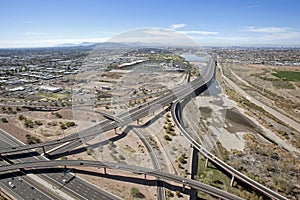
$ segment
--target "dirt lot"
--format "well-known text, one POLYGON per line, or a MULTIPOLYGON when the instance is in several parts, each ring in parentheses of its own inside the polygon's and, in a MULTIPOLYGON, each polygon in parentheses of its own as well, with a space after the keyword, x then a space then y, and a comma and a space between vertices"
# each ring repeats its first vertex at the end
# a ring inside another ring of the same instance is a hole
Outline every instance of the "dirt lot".
POLYGON ((293 71, 298 72, 300 71, 300 67, 296 66, 281 66, 259 65, 239 65, 230 63, 224 63, 223 66, 225 75, 234 80, 238 82, 241 87, 252 95, 259 100, 287 115, 293 119, 299 122, 300 120, 300 83, 296 81, 287 81, 281 80, 273 74, 277 71, 293 71), (248 87, 240 81, 242 80, 249 84, 252 87, 248 87))

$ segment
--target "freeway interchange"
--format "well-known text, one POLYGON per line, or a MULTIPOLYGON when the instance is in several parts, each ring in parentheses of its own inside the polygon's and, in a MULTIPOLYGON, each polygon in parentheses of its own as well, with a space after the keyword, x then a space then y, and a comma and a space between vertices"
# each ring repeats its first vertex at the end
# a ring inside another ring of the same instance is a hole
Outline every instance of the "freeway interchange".
MULTIPOLYGON (((21 145, 10 147, 0 149, 0 154, 10 154, 18 152, 22 153, 29 150, 40 148, 43 150, 43 153, 50 152, 54 154, 58 154, 73 149, 82 144, 82 138, 89 138, 115 128, 127 125, 148 115, 152 112, 161 108, 172 105, 172 115, 176 124, 180 130, 193 146, 195 148, 215 165, 230 173, 232 177, 244 182, 249 186, 258 190, 267 196, 274 199, 286 199, 286 198, 267 188, 247 177, 223 162, 206 150, 192 138, 189 135, 182 126, 178 118, 178 112, 181 112, 178 108, 178 103, 184 99, 195 94, 199 94, 207 89, 211 82, 215 80, 216 64, 216 56, 213 55, 202 74, 196 79, 184 85, 178 87, 165 93, 165 94, 150 102, 146 103, 127 112, 113 118, 113 120, 105 120, 78 133, 74 133, 62 139, 29 145, 21 145)), ((34 161, 8 165, 2 165, 0 168, 0 172, 23 169, 55 167, 60 166, 82 166, 99 167, 122 170, 135 173, 140 173, 157 177, 157 178, 169 180, 181 183, 185 186, 189 186, 207 193, 222 199, 241 199, 238 197, 218 189, 193 180, 151 169, 115 163, 90 161, 74 161, 41 160, 33 162, 34 161)))

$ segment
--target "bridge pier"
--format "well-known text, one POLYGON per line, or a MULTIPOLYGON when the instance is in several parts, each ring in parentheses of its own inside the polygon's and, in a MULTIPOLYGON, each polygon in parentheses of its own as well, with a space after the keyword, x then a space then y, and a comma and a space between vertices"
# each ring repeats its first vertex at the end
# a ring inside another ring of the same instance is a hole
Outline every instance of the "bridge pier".
POLYGON ((185 184, 183 184, 182 191, 185 191, 185 184))
POLYGON ((23 168, 19 168, 20 171, 24 173, 26 173, 26 169, 23 168))
POLYGON ((232 175, 232 178, 230 183, 230 187, 233 187, 234 179, 234 175, 232 175))
POLYGON ((104 174, 107 174, 106 167, 104 167, 104 174))
POLYGON ((206 157, 205 167, 207 168, 208 167, 208 163, 209 159, 207 158, 206 157))
POLYGON ((137 124, 139 124, 139 119, 137 119, 137 124))
POLYGON ((46 155, 45 148, 46 147, 42 146, 43 154, 46 155))
POLYGON ((114 128, 114 131, 116 135, 117 133, 117 128, 114 128))
POLYGON ((144 174, 144 179, 146 182, 147 179, 146 174, 144 174))

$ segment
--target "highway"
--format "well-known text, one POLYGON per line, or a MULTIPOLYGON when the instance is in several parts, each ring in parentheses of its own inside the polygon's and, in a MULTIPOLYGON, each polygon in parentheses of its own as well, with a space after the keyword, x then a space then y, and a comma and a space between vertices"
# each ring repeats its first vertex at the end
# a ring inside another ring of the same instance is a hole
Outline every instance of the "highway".
POLYGON ((183 128, 178 116, 180 116, 179 101, 176 101, 172 106, 171 112, 173 118, 176 125, 184 136, 188 139, 193 146, 195 148, 206 158, 212 163, 216 166, 217 166, 226 171, 237 179, 245 183, 255 189, 259 191, 272 199, 284 200, 288 200, 285 197, 262 185, 241 173, 224 162, 208 151, 201 145, 192 138, 187 131, 183 128))
POLYGON ((68 151, 82 144, 82 138, 89 138, 110 130, 129 124, 150 114, 153 112, 170 105, 173 101, 182 99, 189 95, 193 95, 195 92, 198 93, 205 90, 210 83, 214 77, 215 71, 215 56, 213 56, 209 62, 206 67, 205 73, 200 76, 192 81, 167 92, 165 94, 150 102, 145 103, 128 111, 123 113, 115 117, 122 120, 121 124, 115 121, 106 120, 99 123, 86 129, 86 130, 74 133, 61 139, 54 140, 30 145, 22 146, 18 146, 7 148, 0 149, 0 154, 10 153, 32 149, 39 148, 44 148, 45 151, 55 148, 60 144, 68 142, 73 142, 66 145, 63 150, 57 149, 52 154, 68 151))
POLYGON ((130 110, 130 111, 117 116, 119 118, 123 121, 120 123, 113 121, 108 120, 104 121, 99 124, 95 125, 80 133, 76 133, 66 137, 60 140, 51 141, 40 144, 30 145, 25 146, 27 147, 18 147, 2 149, 1 148, 0 153, 8 153, 30 149, 38 147, 42 147, 49 146, 71 141, 78 140, 76 141, 79 145, 80 143, 79 135, 82 139, 82 137, 90 137, 112 129, 121 126, 126 125, 136 120, 144 117, 150 114, 149 112, 152 112, 166 106, 170 104, 170 102, 174 102, 172 106, 172 115, 176 124, 180 130, 199 152, 211 161, 211 162, 225 170, 231 174, 236 178, 246 183, 250 186, 260 191, 266 195, 272 198, 277 199, 286 199, 286 198, 265 187, 242 174, 214 156, 195 141, 189 135, 182 127, 180 123, 177 118, 178 112, 177 106, 179 101, 187 97, 201 92, 205 90, 212 81, 214 81, 215 71, 216 65, 215 57, 214 55, 203 72, 200 77, 187 84, 178 87, 158 98, 157 99, 130 110))
MULTIPOLYGON (((121 114, 115 118, 119 119, 123 122, 119 123, 115 121, 106 120, 85 130, 78 133, 75 133, 68 136, 59 140, 51 141, 40 144, 34 144, 31 148, 35 148, 43 146, 47 149, 52 149, 58 147, 54 145, 58 145, 65 142, 75 141, 74 142, 67 144, 61 148, 53 150, 51 154, 60 154, 69 151, 82 144, 82 138, 90 138, 94 136, 115 128, 127 125, 152 113, 166 106, 169 106, 171 102, 175 101, 177 99, 183 99, 187 94, 187 90, 189 95, 194 94, 195 91, 200 90, 206 90, 208 82, 206 82, 200 75, 200 77, 187 84, 178 87, 174 89, 169 91, 165 94, 158 98, 150 102, 141 105, 121 114)), ((211 71, 207 70, 207 74, 212 72, 212 78, 214 74, 214 66, 215 62, 213 57, 207 66, 208 69, 213 70, 211 71)), ((22 151, 21 147, 16 147, 13 149, 0 149, 0 153, 7 153, 11 152, 22 151)))
MULTIPOLYGON (((150 144, 144 136, 139 131, 134 128, 132 130, 136 135, 142 142, 146 148, 149 153, 153 166, 156 171, 159 170, 160 170, 160 165, 157 157, 154 150, 150 144)), ((165 190, 163 186, 163 181, 162 183, 158 177, 157 182, 157 194, 158 200, 164 200, 166 199, 166 195, 165 190)))
MULTIPOLYGON (((18 177, 19 174, 25 174, 22 172, 18 173, 13 173, 9 176, 6 175, 2 173, 0 173, 0 186, 10 193, 10 195, 16 199, 45 199, 45 200, 49 199, 58 198, 54 195, 48 194, 47 193, 43 188, 41 189, 37 187, 38 183, 34 181, 34 180, 27 176, 22 176, 22 178, 18 177), (16 186, 13 188, 11 188, 8 183, 11 182, 16 186)), ((6 165, 10 164, 9 163, 2 159, 0 159, 0 166, 6 165)), ((1 138, 0 145, 3 146, 1 147, 9 145, 8 144, 2 141, 3 137, 0 136, 1 138)))
MULTIPOLYGON (((121 114, 118 118, 122 119, 121 123, 116 122, 107 120, 89 128, 83 132, 80 133, 79 136, 84 137, 82 136, 88 137, 93 136, 102 132, 128 124, 136 120, 149 115, 150 108, 152 112, 167 105, 171 102, 174 102, 172 108, 172 115, 174 118, 175 122, 185 136, 205 157, 209 158, 211 162, 221 167, 225 170, 229 172, 235 177, 247 183, 251 186, 265 193, 268 192, 267 196, 278 199, 286 199, 278 194, 266 188, 240 173, 217 158, 206 150, 189 136, 187 132, 181 127, 181 125, 177 119, 177 115, 176 113, 178 102, 186 97, 194 94, 196 90, 204 91, 208 86, 214 79, 215 73, 215 55, 209 62, 206 68, 200 77, 187 84, 178 87, 155 100, 133 109, 126 113, 121 114), (100 131, 97 129, 101 128, 100 131)), ((60 140, 52 141, 41 144, 35 145, 36 147, 43 146, 49 146, 55 144, 59 144, 63 142, 67 142, 75 140, 79 141, 78 138, 78 134, 73 134, 69 136, 60 140)), ((9 153, 22 150, 20 151, 26 150, 26 147, 17 147, 11 148, 1 149, 0 153, 9 153)), ((37 167, 34 163, 28 164, 23 166, 28 167, 33 165, 37 167)), ((29 149, 33 148, 34 145, 29 146, 28 144, 27 147, 29 149)), ((145 174, 149 174, 146 169, 143 169, 145 174)), ((3 165, 0 170, 7 169, 3 165)), ((102 167, 108 167, 106 162, 106 165, 102 164, 102 167)), ((79 161, 79 165, 83 165, 83 163, 79 161)), ((43 163, 40 161, 38 167, 43 163)), ((136 170, 137 166, 132 169, 136 170)), ((183 181, 191 181, 189 180, 180 180, 183 181)), ((164 176, 164 178, 168 178, 168 176, 164 176)), ((162 178, 161 175, 157 178, 162 178)), ((51 161, 55 163, 57 161, 51 161)), ((172 180, 175 180, 174 176, 172 180)), ((109 166, 112 167, 117 167, 115 166, 109 166)), ((127 169, 130 171, 131 169, 127 169)))
POLYGON ((97 161, 73 160, 54 160, 50 161, 43 161, 23 163, 16 164, 3 166, 0 167, 0 172, 10 171, 14 170, 23 169, 37 169, 57 167, 62 166, 62 167, 67 166, 69 167, 74 166, 82 166, 89 167, 106 168, 125 171, 140 174, 144 174, 171 181, 179 183, 185 186, 191 187, 199 190, 221 199, 240 200, 241 198, 214 187, 201 183, 201 182, 186 178, 176 175, 163 172, 158 170, 158 171, 152 169, 136 166, 129 165, 118 163, 105 162, 97 161))
MULTIPOLYGON (((82 133, 79 134, 80 136, 83 134, 87 137, 93 136, 102 132, 121 126, 128 124, 136 120, 146 116, 150 114, 150 111, 153 112, 167 105, 177 99, 181 99, 188 95, 192 95, 197 89, 204 90, 207 88, 207 85, 211 80, 214 75, 215 69, 215 57, 213 57, 208 64, 206 73, 211 76, 207 79, 205 79, 201 76, 188 84, 186 84, 166 93, 166 94, 151 102, 149 102, 141 106, 135 108, 112 119, 116 120, 121 118, 123 120, 114 121, 106 120, 96 125, 89 128, 82 133), (204 81, 208 79, 208 83, 204 81), (97 129, 101 128, 100 131, 97 129)), ((1 154, 14 152, 18 151, 22 151, 38 147, 46 147, 55 144, 59 144, 65 142, 76 141, 69 145, 73 147, 77 146, 81 144, 81 140, 78 140, 78 132, 60 140, 52 141, 41 144, 39 144, 15 147, 11 148, 1 149, 1 154)), ((65 147, 58 149, 63 152, 66 150, 64 148, 70 149, 67 144, 65 147)), ((160 189, 159 196, 166 195, 160 189)))
MULTIPOLYGON (((169 92, 155 100, 142 105, 131 110, 118 116, 118 118, 122 119, 121 123, 116 122, 107 120, 89 128, 81 133, 76 133, 59 140, 52 141, 34 145, 27 145, 27 149, 44 146, 42 147, 49 146, 55 144, 59 144, 63 142, 67 142, 75 140, 79 141, 78 136, 84 137, 88 137, 93 136, 111 129, 128 124, 136 120, 144 117, 150 114, 149 112, 152 112, 170 104, 171 101, 176 103, 172 105, 177 105, 178 101, 195 94, 204 91, 208 86, 214 79, 216 66, 215 55, 209 62, 206 68, 200 77, 187 84, 178 87, 169 92), (100 131, 98 130, 100 127, 100 131)), ((22 150, 20 151, 26 150, 26 147, 17 147, 11 148, 1 149, 0 153, 9 153, 22 150)), ((204 151, 200 146, 199 150, 202 154, 204 151)), ((204 152, 208 155, 209 155, 209 152, 204 152)), ((193 144, 196 146, 199 144, 193 144)), ((210 158, 213 158, 212 154, 210 158)))
MULTIPOLYGON (((37 170, 36 172, 39 179, 32 176, 28 177, 22 169, 21 172, 15 174, 15 177, 5 177, 0 181, 7 186, 8 181, 12 181, 16 187, 12 189, 12 192, 17 194, 19 199, 64 199, 72 198, 79 199, 93 199, 97 200, 99 196, 104 197, 101 199, 120 199, 117 197, 107 192, 88 183, 82 179, 74 177, 70 183, 65 185, 62 182, 62 173, 52 173, 44 174, 37 170), (50 184, 50 189, 43 187, 39 181, 41 179, 50 184), (58 192, 63 195, 56 194, 58 193, 52 190, 54 186, 62 189, 58 192), (20 177, 23 181, 18 181, 20 177), (14 180, 11 179, 14 178, 14 180)), ((29 153, 30 157, 16 158, 10 154, 9 159, 5 157, 2 158, 10 163, 4 163, 0 165, 14 164, 32 162, 39 162, 47 160, 44 157, 36 155, 36 153, 32 151, 26 151, 22 153, 29 153)), ((0 130, 1 146, 22 145, 19 141, 9 135, 1 131, 0 130)))

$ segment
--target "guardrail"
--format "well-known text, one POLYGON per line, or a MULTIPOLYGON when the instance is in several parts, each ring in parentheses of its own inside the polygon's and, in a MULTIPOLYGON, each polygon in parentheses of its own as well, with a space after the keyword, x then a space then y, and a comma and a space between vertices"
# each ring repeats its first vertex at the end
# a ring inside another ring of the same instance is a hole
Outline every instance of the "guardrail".
POLYGON ((97 161, 75 160, 54 160, 50 161, 41 161, 22 163, 15 164, 9 165, 4 165, 0 166, 0 172, 16 170, 20 169, 24 170, 29 169, 38 169, 56 167, 60 166, 64 167, 69 166, 79 166, 103 168, 106 174, 106 168, 110 169, 119 170, 125 171, 138 174, 143 174, 152 176, 166 180, 173 181, 179 183, 183 185, 183 187, 188 186, 199 190, 209 194, 218 198, 232 200, 241 200, 241 198, 229 193, 219 189, 197 181, 172 174, 160 171, 147 168, 129 165, 119 163, 105 162, 97 161))

